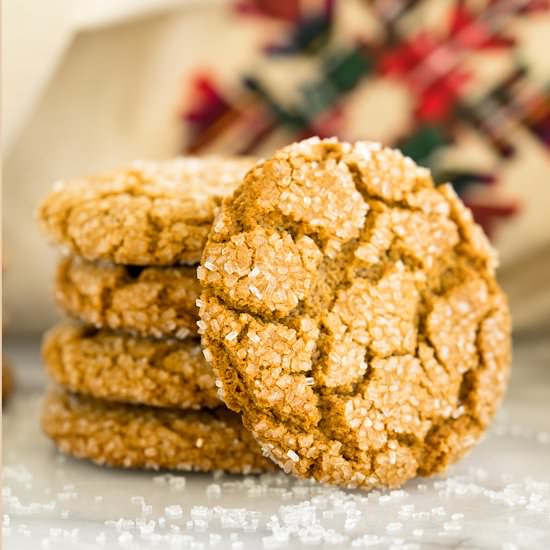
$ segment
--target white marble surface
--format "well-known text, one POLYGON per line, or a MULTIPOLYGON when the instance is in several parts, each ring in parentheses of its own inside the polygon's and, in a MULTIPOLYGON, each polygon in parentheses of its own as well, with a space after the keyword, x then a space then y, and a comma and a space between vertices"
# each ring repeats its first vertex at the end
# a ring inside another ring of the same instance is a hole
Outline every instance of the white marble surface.
POLYGON ((400 491, 367 494, 356 491, 343 491, 297 481, 282 475, 263 477, 237 477, 190 474, 168 477, 153 473, 104 469, 59 455, 39 430, 39 409, 46 378, 40 369, 36 342, 8 342, 6 353, 16 366, 17 392, 3 411, 3 547, 7 550, 50 548, 54 550, 104 548, 216 548, 236 550, 270 548, 305 548, 492 549, 514 549, 545 550, 550 548, 550 338, 516 341, 513 378, 506 402, 486 439, 461 463, 451 469, 445 477, 412 481, 400 491))

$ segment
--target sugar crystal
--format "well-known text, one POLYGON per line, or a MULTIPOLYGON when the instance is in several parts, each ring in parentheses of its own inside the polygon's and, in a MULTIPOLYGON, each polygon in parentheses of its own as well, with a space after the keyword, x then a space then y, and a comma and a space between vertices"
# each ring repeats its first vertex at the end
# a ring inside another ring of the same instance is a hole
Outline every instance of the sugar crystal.
POLYGON ((182 517, 183 517, 183 510, 181 506, 179 505, 171 505, 165 508, 165 513, 169 518, 174 519, 178 519, 182 517))

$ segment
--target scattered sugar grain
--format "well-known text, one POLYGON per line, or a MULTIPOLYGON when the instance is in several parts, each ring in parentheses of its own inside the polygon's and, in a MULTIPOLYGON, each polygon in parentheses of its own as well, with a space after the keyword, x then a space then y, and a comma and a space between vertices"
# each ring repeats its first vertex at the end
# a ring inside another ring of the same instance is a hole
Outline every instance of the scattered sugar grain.
POLYGON ((164 511, 165 511, 166 516, 167 516, 172 519, 178 519, 183 517, 183 510, 181 506, 176 504, 177 505, 171 505, 166 507, 164 511))
POLYGON ((143 538, 154 533, 154 531, 156 523, 154 520, 151 520, 146 523, 140 524, 138 528, 139 528, 140 534, 143 538))
POLYGON ((443 507, 439 506, 440 507, 436 507, 432 508, 431 513, 432 516, 435 517, 443 517, 447 515, 447 513, 443 507))
POLYGON ((190 516, 192 520, 199 519, 211 519, 213 515, 213 510, 205 506, 193 506, 190 512, 190 516))
POLYGON ((205 531, 209 528, 209 523, 207 519, 193 519, 195 520, 191 520, 191 528, 196 531, 205 531))

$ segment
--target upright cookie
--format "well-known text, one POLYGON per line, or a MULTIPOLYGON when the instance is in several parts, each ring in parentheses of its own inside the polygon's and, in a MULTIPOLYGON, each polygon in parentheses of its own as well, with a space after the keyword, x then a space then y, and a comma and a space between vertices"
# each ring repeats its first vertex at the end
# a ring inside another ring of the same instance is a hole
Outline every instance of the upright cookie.
POLYGON ((259 447, 250 434, 242 425, 238 416, 224 408, 196 411, 183 411, 103 402, 89 397, 75 396, 59 390, 51 390, 46 399, 43 410, 42 423, 43 430, 55 443, 60 450, 75 457, 88 459, 98 464, 128 468, 164 469, 208 471, 223 470, 233 473, 245 473, 271 471, 276 467, 261 454, 259 447))
POLYGON ((412 477, 441 471, 471 448, 489 422, 505 390, 510 359, 510 321, 506 300, 495 281, 493 253, 484 235, 448 184, 435 188, 430 173, 396 151, 371 143, 348 144, 332 140, 312 139, 286 147, 248 173, 242 186, 223 204, 206 246, 198 276, 204 286, 200 311, 203 343, 221 382, 225 404, 243 415, 243 420, 269 456, 290 473, 348 487, 399 486, 412 477))
POLYGON ((251 158, 190 157, 161 162, 136 162, 125 168, 107 174, 66 182, 59 182, 37 211, 39 219, 48 236, 57 244, 65 247, 73 253, 91 260, 101 259, 128 265, 167 265, 198 262, 216 209, 222 198, 230 194, 254 162, 251 158))
POLYGON ((94 326, 120 330, 144 336, 185 338, 189 335, 197 335, 198 311, 196 301, 200 293, 200 287, 195 268, 183 266, 173 267, 143 267, 118 265, 106 262, 90 262, 77 257, 63 258, 58 267, 55 285, 55 294, 58 304, 70 315, 94 326))
POLYGON ((216 407, 222 404, 216 394, 215 380, 211 369, 204 359, 200 344, 197 340, 188 339, 181 341, 173 339, 157 340, 136 337, 69 323, 61 323, 49 331, 44 338, 42 350, 43 361, 48 374, 60 385, 74 392, 90 395, 101 399, 166 407, 185 408, 216 407))

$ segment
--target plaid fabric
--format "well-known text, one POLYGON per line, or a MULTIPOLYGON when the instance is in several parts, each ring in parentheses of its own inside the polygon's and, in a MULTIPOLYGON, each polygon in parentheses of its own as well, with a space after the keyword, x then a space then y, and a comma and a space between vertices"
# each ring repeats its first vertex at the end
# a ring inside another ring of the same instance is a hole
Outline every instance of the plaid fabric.
POLYGON ((517 17, 534 17, 550 8, 548 1, 511 0, 489 0, 473 9, 468 2, 455 1, 440 29, 424 24, 421 13, 426 3, 419 0, 363 1, 363 10, 379 22, 384 32, 375 38, 366 31, 345 41, 334 40, 337 19, 346 6, 345 1, 331 0, 248 0, 234 3, 233 8, 247 24, 264 25, 279 22, 279 36, 261 46, 262 65, 306 57, 316 62, 318 70, 313 80, 298 83, 292 103, 280 99, 277 89, 262 79, 260 70, 243 71, 235 87, 222 89, 214 77, 199 70, 189 84, 192 92, 182 115, 188 136, 183 152, 215 151, 236 154, 253 154, 268 144, 281 144, 311 135, 347 137, 344 114, 354 93, 383 79, 397 83, 409 95, 412 108, 400 133, 387 139, 388 143, 399 147, 418 162, 431 168, 438 182, 451 181, 473 211, 477 220, 491 233, 499 221, 514 216, 520 210, 518 201, 500 196, 498 186, 499 167, 518 153, 513 134, 523 128, 546 149, 550 149, 550 85, 540 86, 530 79, 529 68, 522 61, 509 27, 517 17), (511 71, 490 88, 470 93, 477 76, 469 67, 472 57, 483 51, 497 52, 511 59, 511 71), (459 145, 465 131, 477 133, 494 154, 495 161, 486 167, 470 166, 466 157, 459 164, 449 165, 441 153, 459 145))

